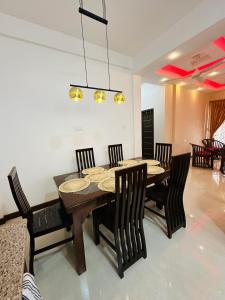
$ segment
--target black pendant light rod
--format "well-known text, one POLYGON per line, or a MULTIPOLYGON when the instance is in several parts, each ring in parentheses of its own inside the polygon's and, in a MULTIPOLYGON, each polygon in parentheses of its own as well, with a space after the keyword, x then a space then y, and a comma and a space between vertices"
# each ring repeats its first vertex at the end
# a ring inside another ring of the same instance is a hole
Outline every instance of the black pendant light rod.
POLYGON ((108 24, 108 20, 105 19, 95 14, 94 14, 91 12, 80 7, 79 10, 80 13, 87 16, 88 17, 92 18, 93 19, 106 25, 108 24))
POLYGON ((80 2, 79 13, 84 15, 97 21, 106 25, 108 24, 108 20, 106 20, 105 9, 105 5, 104 0, 102 0, 103 4, 103 17, 101 17, 85 9, 84 10, 83 4, 83 0, 80 0, 80 2))
POLYGON ((110 89, 106 89, 97 87, 93 87, 80 85, 70 84, 71 87, 75 87, 88 89, 99 90, 105 91, 118 93, 122 93, 122 91, 110 89))

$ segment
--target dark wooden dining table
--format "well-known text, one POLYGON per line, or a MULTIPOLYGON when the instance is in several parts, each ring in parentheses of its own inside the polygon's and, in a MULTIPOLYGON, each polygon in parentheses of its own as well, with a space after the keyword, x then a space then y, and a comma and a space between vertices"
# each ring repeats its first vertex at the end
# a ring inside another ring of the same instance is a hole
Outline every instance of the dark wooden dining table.
MULTIPOLYGON (((110 192, 106 192, 98 189, 98 183, 91 182, 88 188, 87 188, 82 191, 74 193, 64 193, 59 191, 60 196, 67 213, 72 214, 73 220, 74 247, 75 249, 75 269, 79 275, 86 271, 86 265, 84 244, 83 231, 82 225, 85 220, 88 216, 93 210, 109 203, 115 198, 115 194, 110 192)), ((77 178, 83 178, 84 176, 82 173, 74 172, 71 173, 55 176, 53 178, 58 189, 63 182, 77 178)), ((169 176, 169 168, 166 166, 161 166, 165 168, 165 172, 160 174, 154 175, 147 175, 147 185, 154 183, 160 182, 169 176)), ((103 167, 106 169, 110 169, 110 165, 105 165, 101 167, 103 167)), ((133 158, 136 159, 142 159, 140 158, 133 158)))

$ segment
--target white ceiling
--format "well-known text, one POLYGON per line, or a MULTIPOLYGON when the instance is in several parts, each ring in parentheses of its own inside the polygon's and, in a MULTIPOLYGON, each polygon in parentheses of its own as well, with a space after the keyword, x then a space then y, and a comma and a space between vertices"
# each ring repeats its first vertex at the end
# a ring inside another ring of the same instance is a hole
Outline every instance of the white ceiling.
MULTIPOLYGON (((190 12, 202 0, 106 0, 109 35, 109 48, 127 55, 134 56, 148 44, 155 39, 170 27, 190 12)), ((58 31, 62 32, 66 34, 81 38, 80 16, 78 12, 79 0, 8 0, 0 0, 0 12, 58 31)), ((104 25, 93 21, 85 17, 84 21, 85 31, 85 39, 101 46, 105 46, 105 34, 104 25)), ((97 14, 102 15, 102 0, 84 0, 84 8, 88 9, 97 14)))

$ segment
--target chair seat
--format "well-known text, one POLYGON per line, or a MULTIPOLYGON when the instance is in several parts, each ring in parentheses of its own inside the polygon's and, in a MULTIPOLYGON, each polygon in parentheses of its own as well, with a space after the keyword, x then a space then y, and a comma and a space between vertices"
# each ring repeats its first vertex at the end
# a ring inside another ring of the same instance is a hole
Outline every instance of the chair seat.
POLYGON ((212 154, 212 153, 206 150, 202 150, 204 151, 196 151, 195 154, 197 156, 211 156, 212 154))
POLYGON ((224 148, 222 147, 211 147, 207 149, 211 151, 216 151, 221 150, 224 148))
POLYGON ((164 205, 166 203, 166 199, 168 190, 168 187, 162 184, 157 184, 147 189, 146 190, 146 196, 148 199, 146 201, 152 200, 156 202, 164 205))
POLYGON ((48 232, 54 231, 61 228, 69 227, 72 223, 72 217, 66 213, 61 203, 57 203, 53 205, 52 205, 37 212, 33 213, 33 234, 37 236, 40 235, 44 234, 48 232))
POLYGON ((110 204, 107 205, 97 209, 94 211, 93 212, 94 217, 98 220, 100 224, 102 224, 106 227, 112 232, 114 231, 115 215, 116 208, 115 201, 114 203, 110 204))

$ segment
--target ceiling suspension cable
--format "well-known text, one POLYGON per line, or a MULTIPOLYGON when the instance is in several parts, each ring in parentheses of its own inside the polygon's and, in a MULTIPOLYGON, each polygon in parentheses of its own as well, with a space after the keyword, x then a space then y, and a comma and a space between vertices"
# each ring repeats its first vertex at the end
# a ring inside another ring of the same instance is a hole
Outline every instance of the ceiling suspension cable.
MULTIPOLYGON (((80 14, 81 18, 81 22, 82 36, 83 51, 84 57, 84 64, 86 79, 86 84, 88 88, 88 81, 87 68, 86 53, 85 44, 84 35, 83 20, 83 16, 84 15, 80 14)), ((80 0, 80 5, 83 9, 83 0, 80 0)))

